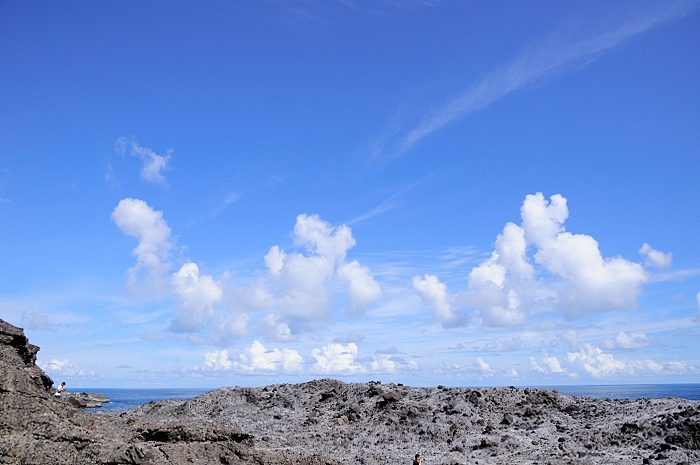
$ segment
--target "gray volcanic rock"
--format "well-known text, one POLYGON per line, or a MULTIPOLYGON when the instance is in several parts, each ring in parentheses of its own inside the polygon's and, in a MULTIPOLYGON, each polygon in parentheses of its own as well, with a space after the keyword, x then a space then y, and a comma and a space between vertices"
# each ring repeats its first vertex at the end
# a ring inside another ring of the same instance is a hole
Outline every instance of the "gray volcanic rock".
POLYGON ((6 388, 8 393, 33 395, 38 391, 47 391, 53 384, 53 380, 44 373, 36 364, 36 355, 39 351, 39 347, 29 343, 23 331, 19 328, 13 326, 0 319, 0 371, 2 378, 0 386, 4 389, 6 388), (20 368, 20 372, 12 368, 20 368))
POLYGON ((184 421, 177 419, 133 419, 96 415, 73 406, 70 400, 82 400, 73 396, 54 398, 51 379, 34 364, 39 347, 29 344, 22 330, 0 320, 0 464, 42 465, 47 464, 181 464, 200 463, 204 464, 339 465, 337 461, 305 451, 277 451, 255 448, 251 436, 243 432, 237 426, 197 421, 184 421))
POLYGON ((397 384, 347 384, 331 379, 322 379, 295 385, 281 384, 258 388, 223 388, 190 400, 154 402, 114 415, 133 420, 148 418, 155 420, 171 419, 209 421, 218 424, 234 425, 252 434, 258 442, 276 450, 312 450, 348 464, 382 464, 409 463, 415 453, 421 453, 428 464, 630 464, 655 463, 700 464, 700 403, 681 399, 599 400, 565 395, 553 390, 502 388, 414 388, 397 384))
POLYGON ((62 397, 66 397, 74 406, 85 408, 101 408, 103 403, 109 402, 109 398, 101 394, 84 392, 74 393, 65 391, 62 397))
POLYGON ((189 400, 153 402, 124 412, 88 412, 72 406, 69 397, 53 398, 52 381, 34 364, 38 347, 29 344, 22 330, 0 320, 0 464, 257 464, 280 465, 409 464, 415 453, 422 453, 428 464, 541 464, 599 465, 604 464, 700 464, 700 402, 679 399, 601 400, 564 395, 554 390, 503 388, 414 388, 398 384, 349 384, 326 378, 296 385, 282 384, 256 388, 226 387, 189 400))

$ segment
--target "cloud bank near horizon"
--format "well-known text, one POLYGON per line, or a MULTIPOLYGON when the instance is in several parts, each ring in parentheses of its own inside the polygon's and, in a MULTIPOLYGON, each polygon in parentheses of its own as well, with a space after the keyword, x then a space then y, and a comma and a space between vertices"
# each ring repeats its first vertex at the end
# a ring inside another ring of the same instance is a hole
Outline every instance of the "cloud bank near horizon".
MULTIPOLYGON (((257 334, 279 341, 291 341, 303 333, 320 329, 339 315, 358 317, 383 298, 384 292, 369 267, 356 260, 347 261, 347 252, 357 244, 350 228, 345 225, 335 227, 315 215, 299 214, 292 233, 297 250, 288 253, 275 244, 263 258, 265 269, 254 281, 244 284, 223 276, 219 278, 201 272, 198 264, 189 260, 168 276, 173 265, 169 253, 173 246, 170 229, 160 213, 140 199, 126 198, 119 202, 111 217, 122 232, 137 239, 138 243, 133 252, 137 263, 127 271, 127 286, 141 295, 175 297, 179 307, 166 330, 175 333, 191 333, 208 330, 218 334, 222 341, 257 334)), ((635 309, 644 285, 650 280, 651 271, 642 264, 620 257, 603 257, 597 241, 589 235, 571 233, 564 227, 569 214, 567 199, 557 193, 546 199, 542 193, 526 195, 521 208, 521 225, 508 222, 496 238, 491 256, 466 272, 467 288, 454 293, 434 274, 416 275, 409 284, 432 313, 432 320, 446 328, 458 328, 474 323, 486 327, 518 327, 531 323, 536 315, 548 315, 565 320, 579 319, 606 312, 635 309)), ((665 269, 671 266, 672 256, 644 243, 639 251, 648 267, 665 269)))
MULTIPOLYGON (((346 256, 357 243, 348 225, 333 226, 316 215, 299 214, 291 235, 298 250, 286 251, 274 244, 262 259, 265 268, 254 281, 232 282, 228 271, 218 278, 201 271, 198 264, 188 259, 173 273, 169 252, 174 246, 164 215, 140 199, 125 198, 114 208, 112 219, 122 232, 139 240, 133 252, 137 263, 127 271, 127 287, 149 290, 149 296, 169 296, 178 303, 167 327, 149 335, 152 341, 184 334, 191 343, 229 347, 235 340, 252 337, 283 343, 299 342, 301 334, 323 331, 341 315, 356 319, 383 300, 385 292, 368 266, 346 256)), ((602 257, 597 241, 589 235, 570 233, 564 226, 569 214, 567 199, 557 193, 548 199, 541 193, 527 194, 521 207, 521 224, 508 222, 495 240, 491 256, 465 272, 467 287, 452 294, 436 274, 415 275, 409 285, 433 315, 424 318, 423 324, 437 324, 452 331, 469 325, 496 328, 526 328, 539 316, 567 321, 613 311, 634 309, 643 287, 651 278, 650 268, 665 269, 671 266, 672 254, 656 250, 646 242, 638 250, 646 265, 620 257, 602 257)), ((269 349, 257 339, 235 356, 226 347, 204 352, 202 363, 191 369, 213 376, 217 373, 232 372, 247 374, 281 373, 297 375, 348 375, 418 371, 421 362, 396 350, 362 356, 356 342, 364 339, 359 335, 351 340, 332 342, 304 353, 290 347, 269 349)), ((530 356, 529 372, 574 378, 586 373, 594 378, 643 372, 676 373, 693 367, 664 365, 650 360, 621 361, 605 350, 635 350, 653 344, 644 332, 622 333, 601 340, 600 345, 579 345, 577 331, 562 332, 554 345, 568 349, 564 358, 546 353, 538 360, 530 356)), ((495 368, 481 355, 468 364, 442 367, 448 373, 518 378, 524 371, 495 368)), ((527 343, 517 336, 509 342, 500 340, 485 345, 486 353, 520 351, 527 343)), ((46 366, 60 372, 60 363, 46 366)))

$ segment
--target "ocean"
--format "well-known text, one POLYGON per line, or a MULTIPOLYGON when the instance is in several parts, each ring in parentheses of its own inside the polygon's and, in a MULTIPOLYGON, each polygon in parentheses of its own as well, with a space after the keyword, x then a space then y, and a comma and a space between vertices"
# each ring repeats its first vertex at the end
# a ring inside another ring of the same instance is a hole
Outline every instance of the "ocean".
POLYGON ((630 384, 628 385, 588 385, 554 386, 546 387, 569 395, 582 396, 600 399, 606 398, 615 399, 661 398, 666 397, 675 397, 690 400, 700 400, 700 384, 630 384))
POLYGON ((158 401, 167 399, 186 400, 193 398, 211 391, 211 388, 150 388, 146 389, 114 388, 77 388, 73 389, 69 389, 69 392, 84 392, 101 394, 107 396, 111 401, 103 404, 101 408, 93 409, 88 410, 115 411, 123 410, 145 404, 152 401, 158 401))
MULTIPOLYGON (((625 399, 675 397, 691 400, 700 400, 700 384, 631 384, 627 385, 585 385, 539 386, 540 388, 555 389, 564 394, 596 398, 625 399)), ((115 388, 76 388, 68 390, 74 392, 89 392, 102 394, 110 398, 110 402, 103 404, 102 408, 93 410, 114 411, 124 410, 153 401, 169 399, 186 400, 213 390, 208 388, 121 389, 115 388)))

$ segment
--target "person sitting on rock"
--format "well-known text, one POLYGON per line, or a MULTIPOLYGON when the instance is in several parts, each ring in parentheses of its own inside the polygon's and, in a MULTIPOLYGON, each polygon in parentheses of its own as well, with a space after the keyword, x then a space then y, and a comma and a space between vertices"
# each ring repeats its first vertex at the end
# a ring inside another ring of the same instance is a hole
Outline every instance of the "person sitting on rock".
POLYGON ((424 459, 420 454, 416 454, 412 465, 423 465, 423 461, 424 459))
POLYGON ((66 390, 66 384, 64 380, 58 387, 54 395, 57 397, 60 397, 62 392, 65 392, 66 390))

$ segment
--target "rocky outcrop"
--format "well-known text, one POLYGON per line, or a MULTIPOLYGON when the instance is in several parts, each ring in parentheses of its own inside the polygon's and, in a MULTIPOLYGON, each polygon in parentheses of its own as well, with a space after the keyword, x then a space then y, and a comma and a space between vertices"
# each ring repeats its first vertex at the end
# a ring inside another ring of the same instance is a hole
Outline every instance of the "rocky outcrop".
POLYGON ((626 465, 648 463, 697 464, 700 460, 700 402, 679 399, 601 400, 565 395, 553 390, 505 388, 417 388, 396 384, 346 384, 330 378, 295 385, 283 384, 257 388, 232 387, 220 389, 190 400, 154 402, 114 415, 133 420, 149 418, 153 420, 173 418, 235 425, 252 435, 257 442, 271 448, 314 450, 348 464, 382 464, 409 463, 415 453, 421 453, 430 464, 566 464, 587 465, 612 463, 626 465))
POLYGON ((153 419, 98 415, 73 406, 66 398, 55 399, 51 387, 53 383, 34 363, 39 348, 29 343, 22 330, 0 320, 0 464, 42 465, 47 464, 144 464, 163 465, 200 463, 204 464, 339 465, 338 461, 306 451, 274 451, 266 448, 256 449, 252 436, 231 424, 215 424, 210 422, 172 418, 153 419))
POLYGON ((36 357, 39 347, 29 343, 22 329, 11 325, 0 319, 0 371, 2 378, 0 382, 0 388, 5 392, 16 394, 35 395, 40 392, 43 396, 53 384, 53 380, 44 373, 36 364, 36 357))
POLYGON ((61 396, 65 398, 74 406, 82 408, 101 408, 103 403, 109 402, 109 398, 101 394, 82 392, 74 393, 70 392, 66 392, 61 396))
POLYGON ((226 387, 189 400, 153 402, 122 412, 88 412, 72 406, 68 399, 53 399, 50 380, 34 363, 38 348, 28 343, 22 331, 0 320, 0 464, 237 464, 300 465, 389 464, 409 463, 415 452, 425 456, 427 465, 498 464, 526 465, 547 464, 597 465, 606 464, 700 464, 700 402, 679 399, 601 400, 563 395, 555 390, 504 388, 420 388, 376 382, 349 384, 328 378, 294 385, 282 384, 256 388, 226 387))

